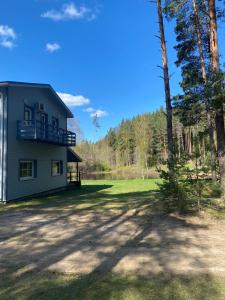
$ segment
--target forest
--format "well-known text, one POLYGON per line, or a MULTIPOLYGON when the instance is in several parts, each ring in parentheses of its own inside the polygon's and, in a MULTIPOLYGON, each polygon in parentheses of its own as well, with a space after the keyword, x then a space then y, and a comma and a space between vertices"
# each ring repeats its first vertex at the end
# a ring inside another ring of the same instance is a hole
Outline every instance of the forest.
MULTIPOLYGON (((225 136, 224 117, 225 81, 222 57, 219 51, 219 40, 218 25, 224 21, 224 1, 218 1, 210 0, 206 1, 192 0, 183 1, 179 0, 167 0, 162 4, 161 0, 156 1, 158 15, 159 33, 158 37, 161 45, 162 63, 161 67, 165 93, 165 109, 161 108, 155 112, 147 113, 137 116, 130 120, 124 119, 117 128, 110 129, 105 137, 96 143, 83 142, 77 147, 77 151, 83 156, 86 163, 86 171, 105 171, 126 166, 135 166, 143 170, 155 167, 163 181, 161 192, 171 203, 182 210, 190 193, 193 189, 199 191, 198 199, 204 187, 205 180, 210 180, 219 186, 222 198, 225 194, 225 136), (177 54, 176 65, 180 70, 182 79, 180 83, 183 92, 174 96, 170 86, 170 64, 168 60, 165 27, 169 21, 175 21, 174 33, 176 37, 175 49, 177 54)), ((99 125, 95 118, 96 130, 99 125)))
MULTIPOLYGON (((76 150, 83 158, 86 172, 100 171, 109 171, 122 168, 128 166, 135 166, 141 170, 146 170, 154 168, 166 162, 168 157, 166 127, 166 117, 164 109, 161 107, 159 110, 152 113, 147 113, 139 115, 131 119, 125 119, 115 128, 111 128, 104 138, 95 143, 84 141, 77 146, 76 150)), ((207 132, 207 124, 203 121, 197 125, 185 126, 180 122, 179 117, 175 114, 173 127, 174 133, 174 139, 176 139, 177 154, 180 158, 184 153, 192 157, 196 147, 203 153, 203 161, 210 161, 209 152, 209 140, 207 132)))

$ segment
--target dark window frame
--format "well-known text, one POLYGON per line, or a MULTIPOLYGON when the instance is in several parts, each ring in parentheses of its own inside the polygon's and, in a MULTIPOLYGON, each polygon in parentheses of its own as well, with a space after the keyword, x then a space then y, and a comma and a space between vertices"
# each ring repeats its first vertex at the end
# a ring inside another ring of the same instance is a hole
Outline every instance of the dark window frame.
POLYGON ((34 121, 34 108, 33 107, 26 104, 24 106, 24 121, 29 121, 27 122, 31 121, 30 122, 34 121), (26 120, 25 116, 26 112, 26 108, 27 109, 31 111, 31 120, 26 120))
POLYGON ((45 126, 48 126, 48 121, 49 117, 47 113, 43 112, 41 112, 39 113, 40 117, 40 121, 42 124, 41 117, 44 116, 45 116, 45 126))
POLYGON ((54 178, 55 177, 63 175, 63 162, 64 161, 55 159, 51 161, 51 174, 54 178), (58 173, 54 173, 53 166, 54 168, 53 164, 55 163, 59 163, 58 167, 56 168, 59 168, 59 172, 58 173))
POLYGON ((59 118, 58 118, 54 116, 52 116, 51 124, 53 129, 54 129, 58 131, 59 129, 59 118), (56 121, 56 126, 53 125, 53 121, 56 121))

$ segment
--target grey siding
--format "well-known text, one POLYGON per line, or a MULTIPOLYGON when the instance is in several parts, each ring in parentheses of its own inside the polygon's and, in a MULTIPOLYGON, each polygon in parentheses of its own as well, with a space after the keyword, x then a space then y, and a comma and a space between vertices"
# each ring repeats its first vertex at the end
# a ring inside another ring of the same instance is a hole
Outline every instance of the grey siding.
POLYGON ((4 88, 0 88, 0 202, 5 201, 6 201, 6 165, 7 145, 6 141, 7 125, 7 100, 6 89, 4 88))
MULTIPOLYGON (((50 123, 52 116, 59 118, 59 127, 66 129, 66 117, 64 113, 58 105, 56 101, 50 97, 49 91, 45 89, 22 87, 9 87, 8 100, 8 143, 7 168, 8 172, 7 193, 7 200, 10 200, 62 187, 66 186, 67 182, 66 177, 66 165, 67 161, 66 152, 66 147, 62 147, 54 145, 50 145, 43 143, 38 143, 31 141, 23 141, 17 140, 17 121, 24 119, 24 105, 34 106, 38 102, 44 103, 49 120, 50 123), (20 181, 19 176, 19 159, 30 159, 37 160, 37 178, 25 181, 20 181), (51 160, 62 160, 63 162, 64 171, 62 175, 53 177, 51 173, 51 160)), ((39 120, 39 113, 34 116, 39 120)))

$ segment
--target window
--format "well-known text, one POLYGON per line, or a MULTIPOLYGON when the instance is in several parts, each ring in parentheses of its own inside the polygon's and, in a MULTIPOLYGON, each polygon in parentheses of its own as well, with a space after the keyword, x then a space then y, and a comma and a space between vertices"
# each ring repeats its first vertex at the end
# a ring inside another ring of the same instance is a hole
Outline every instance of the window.
POLYGON ((57 176, 63 174, 63 162, 59 160, 53 160, 52 163, 52 176, 57 176))
POLYGON ((41 113, 40 115, 40 119, 41 125, 40 123, 41 134, 44 139, 47 136, 48 132, 48 115, 44 113, 41 113))
POLYGON ((52 117, 52 125, 53 129, 58 130, 59 126, 59 122, 58 118, 54 117, 52 117))
POLYGON ((33 109, 31 107, 27 106, 25 106, 24 109, 24 120, 27 121, 32 121, 33 119, 33 109))
POLYGON ((20 160, 19 165, 19 174, 20 180, 27 180, 32 179, 36 177, 36 161, 32 160, 20 160))

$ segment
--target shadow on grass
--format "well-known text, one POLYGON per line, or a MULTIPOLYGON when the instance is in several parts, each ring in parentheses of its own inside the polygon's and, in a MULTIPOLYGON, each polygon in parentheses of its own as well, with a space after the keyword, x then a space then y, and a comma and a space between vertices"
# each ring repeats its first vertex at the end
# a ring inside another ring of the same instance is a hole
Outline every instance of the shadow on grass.
POLYGON ((74 300, 97 300, 101 299, 106 300, 177 300, 210 300, 214 299, 219 300, 223 300, 225 296, 225 285, 224 280, 213 278, 209 275, 197 276, 182 276, 166 274, 164 273, 147 277, 137 277, 121 276, 117 274, 108 273, 103 278, 97 275, 76 277, 74 276, 64 276, 59 274, 47 273, 35 275, 30 274, 22 279, 8 279, 7 285, 4 291, 4 283, 0 282, 0 287, 3 292, 0 293, 1 300, 14 300, 18 299, 23 300, 74 300), (7 286, 13 286, 15 289, 7 289, 7 286))
POLYGON ((224 299, 224 282, 209 276, 185 276, 171 275, 184 260, 188 261, 187 267, 203 270, 209 268, 206 260, 196 254, 202 251, 208 252, 207 245, 199 242, 199 237, 209 227, 201 224, 193 224, 184 219, 174 216, 156 215, 154 207, 157 202, 157 191, 128 192, 109 193, 110 185, 101 185, 95 186, 87 185, 80 190, 74 191, 69 191, 37 200, 42 202, 35 203, 33 211, 25 210, 2 213, 0 221, 0 299, 61 299, 91 300, 106 299, 195 299, 224 299), (115 268, 125 261, 124 265, 126 276, 119 270, 115 275, 115 268), (64 273, 86 273, 82 276, 59 274, 57 269, 64 273), (198 250, 194 254, 190 251, 193 247, 198 250))
POLYGON ((60 210, 69 210, 74 214, 74 210, 81 211, 91 210, 96 211, 96 210, 107 211, 115 209, 123 211, 126 211, 130 209, 135 209, 141 206, 143 209, 149 206, 153 207, 153 202, 159 202, 157 197, 158 191, 156 189, 139 192, 131 192, 115 193, 115 191, 109 190, 114 186, 109 184, 96 185, 84 185, 79 189, 69 190, 50 195, 49 196, 33 198, 22 201, 11 202, 7 205, 0 207, 0 214, 2 207, 2 212, 9 212, 10 214, 13 212, 25 210, 35 213, 45 213, 45 209, 60 210))
POLYGON ((47 196, 33 197, 27 198, 23 200, 20 200, 12 201, 5 205, 1 205, 0 208, 3 211, 11 210, 11 209, 15 210, 18 209, 20 210, 24 208, 36 208, 55 207, 66 206, 64 205, 74 203, 76 204, 80 202, 78 201, 82 201, 83 197, 89 197, 89 194, 93 194, 95 195, 100 191, 108 189, 112 187, 114 185, 109 185, 105 184, 103 185, 83 185, 82 187, 55 193, 47 196))

